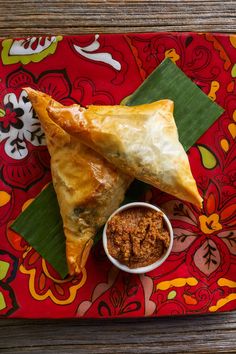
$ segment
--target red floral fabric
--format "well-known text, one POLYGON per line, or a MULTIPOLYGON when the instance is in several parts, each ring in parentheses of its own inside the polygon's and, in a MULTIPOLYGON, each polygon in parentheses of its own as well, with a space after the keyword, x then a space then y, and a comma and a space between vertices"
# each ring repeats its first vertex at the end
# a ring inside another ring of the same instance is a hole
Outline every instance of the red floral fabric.
POLYGON ((148 34, 90 35, 65 37, 59 36, 19 39, 5 39, 0 42, 1 59, 0 64, 0 297, 0 317, 113 317, 157 316, 183 314, 195 314, 233 310, 236 306, 236 90, 236 35, 184 33, 146 33, 148 34), (10 224, 51 179, 49 157, 45 143, 44 134, 23 87, 30 86, 48 93, 61 102, 67 104, 78 102, 82 105, 93 104, 118 104, 125 97, 131 94, 165 57, 169 57, 212 99, 224 108, 225 112, 188 152, 192 170, 204 200, 204 207, 201 212, 190 205, 153 189, 148 190, 144 199, 163 207, 173 223, 175 237, 173 250, 167 261, 160 268, 141 276, 122 273, 110 264, 99 242, 93 249, 85 269, 80 277, 61 279, 44 259, 18 235, 9 229, 10 224))

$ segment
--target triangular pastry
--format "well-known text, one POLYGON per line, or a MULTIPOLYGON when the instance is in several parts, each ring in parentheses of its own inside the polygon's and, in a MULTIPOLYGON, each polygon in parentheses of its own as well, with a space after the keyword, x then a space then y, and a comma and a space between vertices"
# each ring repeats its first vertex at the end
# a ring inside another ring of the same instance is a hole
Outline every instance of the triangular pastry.
MULTIPOLYGON (((132 178, 121 172, 93 150, 85 145, 80 143, 79 139, 71 136, 51 120, 47 113, 46 108, 51 100, 51 97, 43 93, 30 88, 26 88, 30 100, 37 114, 45 133, 47 145, 51 158, 51 168, 53 185, 56 192, 63 222, 64 231, 66 239, 66 253, 69 272, 71 275, 80 273, 85 264, 93 243, 93 239, 97 231, 107 220, 110 215, 120 204, 123 201, 125 192, 131 182, 132 178)), ((63 108, 58 102, 53 101, 54 107, 63 108)))
POLYGON ((78 138, 106 158, 106 159, 126 173, 159 189, 181 199, 192 203, 199 207, 202 205, 202 199, 198 191, 195 180, 192 175, 187 155, 178 139, 178 134, 173 115, 174 103, 170 100, 161 100, 153 103, 131 107, 125 106, 90 106, 83 108, 77 105, 73 105, 68 107, 56 107, 52 101, 48 109, 49 114, 54 121, 70 134, 78 138))

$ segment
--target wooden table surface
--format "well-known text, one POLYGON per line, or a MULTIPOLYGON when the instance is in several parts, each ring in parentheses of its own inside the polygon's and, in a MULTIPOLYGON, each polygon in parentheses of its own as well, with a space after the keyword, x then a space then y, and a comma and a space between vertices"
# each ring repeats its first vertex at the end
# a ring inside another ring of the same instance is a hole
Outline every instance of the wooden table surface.
MULTIPOLYGON (((110 321, 98 320, 5 320, 0 321, 0 353, 87 353, 203 353, 236 353, 236 313, 228 313, 208 316, 147 319, 119 320, 110 321)), ((236 32, 236 1, 215 1, 211 0, 205 1, 188 0, 182 1, 175 0, 169 1, 146 1, 134 0, 130 1, 118 0, 109 1, 103 0, 80 1, 68 0, 5 0, 0 0, 0 37, 47 34, 75 34, 101 32, 127 32, 134 31, 138 32, 161 31, 189 31, 236 32)))

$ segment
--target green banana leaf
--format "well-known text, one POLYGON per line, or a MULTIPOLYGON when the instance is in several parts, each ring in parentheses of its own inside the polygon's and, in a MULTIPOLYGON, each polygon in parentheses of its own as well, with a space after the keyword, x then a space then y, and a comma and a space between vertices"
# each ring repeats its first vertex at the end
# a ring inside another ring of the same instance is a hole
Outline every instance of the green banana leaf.
POLYGON ((11 226, 11 228, 23 237, 41 256, 47 260, 60 275, 63 279, 67 275, 68 271, 65 253, 65 238, 63 230, 63 226, 57 199, 52 183, 50 183, 39 195, 20 215, 11 226))
MULTIPOLYGON (((174 114, 179 134, 179 138, 185 149, 187 151, 210 126, 223 112, 222 108, 212 101, 170 60, 166 58, 133 94, 122 101, 122 103, 130 106, 145 103, 149 103, 161 99, 168 98, 173 100, 175 105, 174 114)), ((25 238, 36 251, 52 265, 62 278, 66 276, 68 272, 65 255, 65 240, 60 213, 55 192, 51 183, 30 205, 15 221, 11 226, 11 228, 25 238)), ((138 200, 148 187, 143 183, 135 180, 127 192, 124 203, 138 200)), ((101 229, 95 239, 95 243, 101 236, 101 229)))
POLYGON ((223 108, 218 105, 209 99, 209 97, 180 70, 168 57, 159 65, 143 83, 133 94, 123 101, 126 105, 131 106, 148 103, 167 98, 174 101, 174 115, 179 135, 179 139, 186 151, 195 143, 198 139, 215 121, 223 112, 223 108))

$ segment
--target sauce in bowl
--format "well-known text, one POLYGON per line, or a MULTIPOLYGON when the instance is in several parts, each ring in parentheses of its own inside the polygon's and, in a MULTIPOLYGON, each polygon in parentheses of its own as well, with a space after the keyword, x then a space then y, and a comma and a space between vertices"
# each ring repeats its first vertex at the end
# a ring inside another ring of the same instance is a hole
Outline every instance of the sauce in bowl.
POLYGON ((107 254, 111 261, 122 269, 134 273, 138 273, 140 269, 146 271, 154 264, 162 263, 164 259, 169 254, 173 241, 173 232, 169 221, 163 212, 155 206, 145 203, 132 203, 122 207, 109 218, 104 230, 104 247, 107 254))

